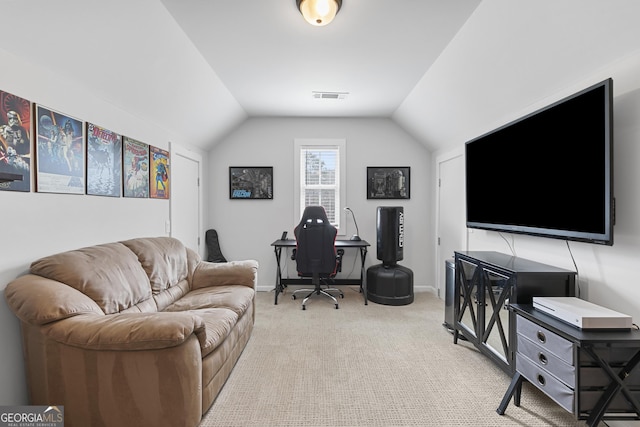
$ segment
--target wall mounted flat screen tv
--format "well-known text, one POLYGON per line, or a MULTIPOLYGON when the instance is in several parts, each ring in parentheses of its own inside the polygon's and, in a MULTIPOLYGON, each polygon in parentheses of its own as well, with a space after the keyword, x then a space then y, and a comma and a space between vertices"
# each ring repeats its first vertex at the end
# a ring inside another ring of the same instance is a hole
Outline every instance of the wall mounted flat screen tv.
POLYGON ((467 227, 609 245, 613 245, 614 202, 613 193, 613 81, 608 79, 466 143, 466 209, 467 227))

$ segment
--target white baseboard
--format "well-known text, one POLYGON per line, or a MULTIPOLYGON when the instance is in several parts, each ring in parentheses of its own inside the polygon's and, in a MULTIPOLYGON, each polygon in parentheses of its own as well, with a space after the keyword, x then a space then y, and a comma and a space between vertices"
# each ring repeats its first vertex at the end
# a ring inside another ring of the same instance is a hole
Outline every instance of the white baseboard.
MULTIPOLYGON (((430 292, 434 294, 438 293, 437 292, 436 288, 434 286, 430 285, 414 285, 414 292, 430 292)), ((255 289, 259 292, 270 292, 274 290, 274 285, 258 285, 255 289)), ((352 285, 344 285, 347 286, 354 286, 352 285)), ((299 286, 297 285, 290 285, 293 286, 299 286)))

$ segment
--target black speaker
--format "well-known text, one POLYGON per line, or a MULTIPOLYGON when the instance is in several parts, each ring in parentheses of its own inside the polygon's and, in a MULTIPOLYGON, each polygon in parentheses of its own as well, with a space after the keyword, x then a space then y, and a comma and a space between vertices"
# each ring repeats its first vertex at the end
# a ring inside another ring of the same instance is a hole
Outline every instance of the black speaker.
POLYGON ((399 261, 403 259, 404 235, 404 216, 403 207, 397 206, 393 207, 377 207, 377 257, 385 265, 394 265, 399 261))

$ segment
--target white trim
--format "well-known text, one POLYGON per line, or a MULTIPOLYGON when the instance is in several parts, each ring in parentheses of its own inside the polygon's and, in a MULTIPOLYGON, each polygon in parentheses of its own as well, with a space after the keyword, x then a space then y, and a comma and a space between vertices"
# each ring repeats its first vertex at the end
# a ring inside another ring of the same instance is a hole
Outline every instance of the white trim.
POLYGON ((301 190, 300 185, 301 167, 300 150, 305 147, 314 147, 319 148, 338 147, 339 153, 339 171, 337 171, 339 178, 339 208, 335 211, 339 218, 338 236, 342 237, 346 235, 346 215, 343 209, 346 205, 346 139, 304 138, 296 138, 294 141, 294 148, 293 152, 294 160, 294 199, 293 222, 293 227, 298 225, 301 215, 300 207, 301 203, 301 190))
MULTIPOLYGON (((170 155, 172 159, 179 156, 195 161, 198 165, 198 179, 199 183, 198 188, 198 221, 197 228, 199 232, 199 240, 198 251, 201 257, 204 257, 204 247, 205 247, 202 236, 204 235, 202 225, 204 214, 204 208, 202 188, 203 179, 202 176, 202 157, 201 155, 182 146, 176 143, 170 142, 169 141, 170 155)), ((174 204, 175 197, 170 197, 170 210, 169 214, 171 227, 171 236, 173 231, 173 214, 177 208, 174 204)))

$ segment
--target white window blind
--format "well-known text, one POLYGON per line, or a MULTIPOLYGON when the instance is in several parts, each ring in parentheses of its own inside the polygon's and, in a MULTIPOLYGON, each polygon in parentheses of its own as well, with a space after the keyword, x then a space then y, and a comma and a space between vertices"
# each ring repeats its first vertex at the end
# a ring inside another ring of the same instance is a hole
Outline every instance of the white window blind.
POLYGON ((296 225, 306 206, 315 205, 320 205, 324 207, 330 222, 339 229, 344 217, 342 210, 344 203, 344 195, 342 190, 343 185, 345 140, 296 140, 296 147, 297 167, 299 167, 299 198, 294 221, 296 225))
POLYGON ((300 180, 301 196, 300 198, 302 211, 306 206, 313 205, 320 205, 324 207, 329 221, 337 227, 339 222, 336 218, 336 214, 340 209, 340 188, 339 183, 340 176, 339 169, 340 157, 338 148, 321 148, 312 147, 300 149, 301 160, 301 175, 300 180))

